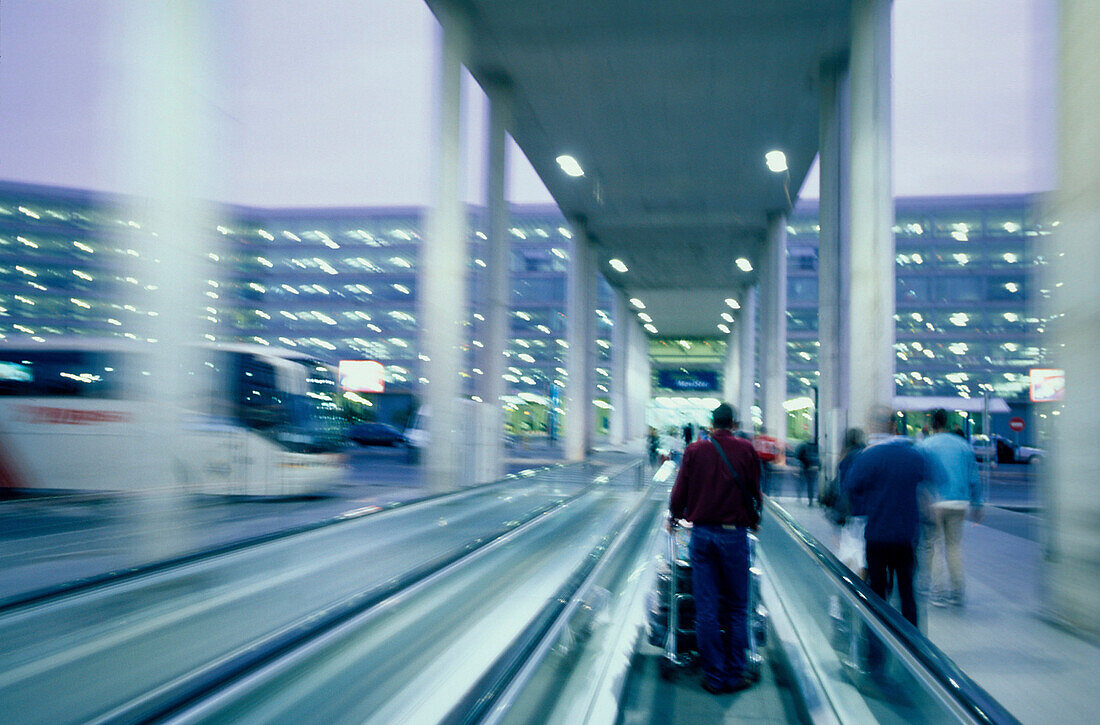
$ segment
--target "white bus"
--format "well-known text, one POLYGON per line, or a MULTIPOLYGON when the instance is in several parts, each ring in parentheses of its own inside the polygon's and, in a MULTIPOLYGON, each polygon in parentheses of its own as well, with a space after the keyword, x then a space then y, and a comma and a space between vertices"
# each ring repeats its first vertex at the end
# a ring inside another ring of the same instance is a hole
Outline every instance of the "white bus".
MULTIPOLYGON (((168 475, 157 478, 175 490, 189 493, 258 496, 296 496, 320 492, 336 483, 343 473, 347 435, 336 369, 303 353, 251 345, 211 345, 189 349, 195 395, 181 415, 180 440, 154 442, 168 475)), ((132 392, 151 356, 124 340, 61 340, 53 343, 0 343, 0 491, 137 491, 152 487, 139 465, 138 447, 151 443, 144 426, 152 416, 132 392)))

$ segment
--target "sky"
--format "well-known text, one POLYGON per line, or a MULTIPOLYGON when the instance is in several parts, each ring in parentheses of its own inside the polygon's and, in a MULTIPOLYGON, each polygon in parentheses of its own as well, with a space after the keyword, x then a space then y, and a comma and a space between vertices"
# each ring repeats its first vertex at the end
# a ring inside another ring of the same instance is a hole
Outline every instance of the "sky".
MULTIPOLYGON (((257 206, 423 205, 432 201, 431 158, 436 22, 422 0, 318 0, 307 5, 294 0, 228 0, 209 5, 208 72, 187 81, 199 84, 213 132, 208 193, 215 200, 257 206)), ((1056 0, 894 0, 894 188, 897 195, 1041 192, 1054 186, 1056 0)), ((0 179, 140 194, 140 183, 117 160, 129 151, 119 79, 125 71, 118 27, 127 3, 116 0, 3 0, 0 9, 0 179)), ((464 198, 480 201, 484 139, 484 95, 468 75, 465 82, 468 177, 464 198)), ((512 145, 508 196, 514 202, 544 202, 552 200, 516 146, 512 145)), ((801 195, 816 197, 816 172, 812 172, 801 195)))

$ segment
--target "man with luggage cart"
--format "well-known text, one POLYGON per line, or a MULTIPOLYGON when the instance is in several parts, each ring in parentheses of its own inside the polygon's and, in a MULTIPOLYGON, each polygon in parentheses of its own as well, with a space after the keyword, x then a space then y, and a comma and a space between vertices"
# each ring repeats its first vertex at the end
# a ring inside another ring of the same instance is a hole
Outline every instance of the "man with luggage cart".
POLYGON ((757 529, 762 496, 760 486, 760 462, 751 442, 733 435, 738 423, 736 408, 723 402, 712 413, 713 430, 709 440, 699 440, 687 446, 670 498, 671 525, 682 519, 693 523, 689 550, 695 606, 696 634, 703 673, 703 688, 713 694, 732 693, 749 687, 755 680, 746 674, 745 650, 748 646, 749 558, 748 531, 757 529))

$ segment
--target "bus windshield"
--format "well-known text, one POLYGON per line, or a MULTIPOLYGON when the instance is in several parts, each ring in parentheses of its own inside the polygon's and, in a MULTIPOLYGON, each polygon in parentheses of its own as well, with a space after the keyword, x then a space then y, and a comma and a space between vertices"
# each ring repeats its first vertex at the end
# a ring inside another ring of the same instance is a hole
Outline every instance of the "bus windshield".
MULTIPOLYGON (((196 389, 185 403, 186 410, 240 424, 287 450, 309 453, 337 451, 346 446, 346 421, 340 401, 338 381, 333 369, 319 361, 299 357, 208 348, 192 361, 197 368, 188 372, 196 389)), ((138 352, 117 350, 24 348, 0 350, 0 396, 52 398, 138 400, 134 374, 150 374, 140 368, 146 356, 138 352)))
POLYGON ((0 350, 0 396, 53 397, 116 399, 125 397, 127 384, 116 353, 82 350, 0 350))

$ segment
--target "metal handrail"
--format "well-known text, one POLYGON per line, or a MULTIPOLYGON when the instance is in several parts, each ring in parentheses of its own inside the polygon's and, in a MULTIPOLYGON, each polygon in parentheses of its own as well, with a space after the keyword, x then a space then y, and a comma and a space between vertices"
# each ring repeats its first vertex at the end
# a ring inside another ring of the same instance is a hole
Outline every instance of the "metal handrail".
POLYGON ((896 610, 888 605, 857 576, 779 505, 765 496, 765 507, 835 580, 866 608, 892 635, 906 647, 909 653, 926 668, 932 677, 960 707, 978 722, 993 725, 1018 725, 1019 721, 994 698, 968 676, 945 654, 922 634, 896 610))
POLYGON ((612 528, 585 558, 581 564, 535 616, 507 649, 496 660, 489 669, 441 721, 446 725, 471 725, 485 721, 496 708, 501 713, 509 706, 500 701, 510 693, 513 698, 533 675, 535 668, 530 666, 539 653, 544 656, 578 604, 580 596, 623 542, 627 534, 643 520, 642 514, 647 503, 652 503, 649 496, 641 494, 630 510, 624 513, 612 528))

